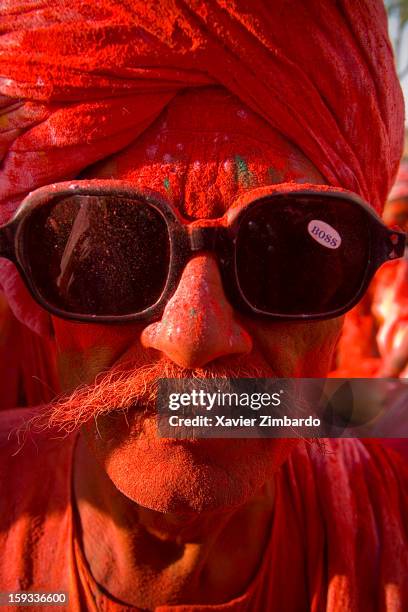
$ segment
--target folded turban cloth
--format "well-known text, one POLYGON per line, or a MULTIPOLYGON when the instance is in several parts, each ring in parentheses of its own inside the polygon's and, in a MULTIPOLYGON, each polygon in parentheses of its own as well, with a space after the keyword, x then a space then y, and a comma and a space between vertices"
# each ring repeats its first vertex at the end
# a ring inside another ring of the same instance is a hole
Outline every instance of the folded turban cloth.
MULTIPOLYGON (((380 211, 395 174, 402 149, 403 103, 387 32, 387 18, 381 0, 296 1, 292 0, 169 0, 157 3, 152 0, 1 0, 0 17, 0 155, 3 159, 0 177, 0 223, 4 223, 29 191, 46 184, 75 177, 87 166, 126 147, 146 129, 178 92, 186 88, 214 85, 223 86, 301 149, 329 183, 359 193, 380 211)), ((47 316, 29 300, 11 263, 2 260, 0 282, 17 316, 40 334, 48 331, 47 316)))

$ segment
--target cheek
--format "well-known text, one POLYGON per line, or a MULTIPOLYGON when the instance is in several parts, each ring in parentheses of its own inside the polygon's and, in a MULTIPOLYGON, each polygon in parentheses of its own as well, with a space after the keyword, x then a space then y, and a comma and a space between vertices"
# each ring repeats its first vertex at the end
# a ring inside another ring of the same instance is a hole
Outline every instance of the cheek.
POLYGON ((333 353, 341 332, 343 321, 343 317, 327 321, 303 323, 261 323, 247 322, 247 326, 256 344, 265 359, 277 375, 283 377, 324 377, 331 368, 333 353))
POLYGON ((109 368, 124 354, 133 348, 140 349, 140 336, 143 326, 139 324, 115 325, 95 325, 75 323, 54 317, 52 319, 57 349, 57 364, 62 390, 68 392, 82 384, 88 384, 92 382, 97 374, 109 368))
POLYGON ((333 362, 334 352, 340 336, 343 325, 344 317, 338 319, 317 323, 311 323, 304 331, 303 340, 297 358, 295 365, 295 376, 300 377, 326 377, 329 371, 333 369, 333 362))

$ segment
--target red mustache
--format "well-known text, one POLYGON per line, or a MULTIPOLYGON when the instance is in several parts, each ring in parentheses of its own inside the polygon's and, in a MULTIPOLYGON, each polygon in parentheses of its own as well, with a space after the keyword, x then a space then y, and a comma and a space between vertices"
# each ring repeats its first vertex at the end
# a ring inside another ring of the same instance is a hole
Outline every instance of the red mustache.
POLYGON ((257 366, 252 363, 248 364, 248 356, 236 358, 230 358, 219 363, 214 363, 211 367, 192 370, 181 368, 165 358, 152 364, 138 367, 133 362, 123 362, 114 366, 109 370, 98 375, 93 384, 80 387, 68 396, 62 396, 35 415, 29 422, 27 429, 39 431, 49 428, 65 434, 70 434, 89 421, 116 411, 126 412, 130 409, 137 409, 140 415, 155 411, 159 380, 165 378, 180 380, 188 378, 198 378, 201 382, 206 379, 224 379, 227 386, 227 379, 240 378, 265 378, 274 376, 273 372, 264 362, 257 366))

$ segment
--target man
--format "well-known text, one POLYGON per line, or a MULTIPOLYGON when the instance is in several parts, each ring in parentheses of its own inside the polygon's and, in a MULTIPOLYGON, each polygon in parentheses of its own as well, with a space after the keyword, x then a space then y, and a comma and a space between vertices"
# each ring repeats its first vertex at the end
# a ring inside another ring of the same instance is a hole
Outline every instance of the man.
MULTIPOLYGON (((338 284, 348 291, 353 266, 331 267, 318 269, 323 282, 324 319, 288 322, 259 316, 237 297, 236 274, 208 237, 219 236, 256 203, 267 222, 250 217, 238 267, 249 298, 271 314, 270 300, 299 312, 293 288, 301 289, 310 316, 313 302, 306 266, 286 247, 287 260, 273 250, 278 245, 277 219, 302 220, 298 191, 307 182, 323 215, 322 201, 336 207, 339 223, 347 224, 356 215, 376 224, 363 206, 336 191, 349 216, 340 213, 327 184, 357 192, 380 211, 399 159, 402 133, 402 101, 387 37, 385 13, 379 2, 306 3, 176 3, 74 2, 5 8, 0 69, 7 128, 2 178, 4 223, 28 190, 55 183, 30 197, 19 216, 20 271, 37 299, 34 305, 10 260, 2 266, 2 283, 17 314, 40 333, 55 336, 62 389, 71 395, 37 412, 36 428, 45 422, 69 436, 62 440, 47 428, 11 456, 16 447, 10 428, 23 428, 24 415, 16 410, 3 419, 1 591, 69 591, 69 610, 403 610, 407 602, 406 473, 396 457, 376 446, 353 441, 329 442, 325 453, 301 441, 255 439, 182 441, 158 439, 150 392, 159 377, 320 377, 328 371, 341 326, 341 317, 328 318, 338 284), (277 259, 278 292, 259 283, 259 272, 270 253, 277 259), (186 225, 197 240, 186 257, 182 242, 186 225), (281 278, 286 261, 292 264, 291 279, 281 278), (273 248, 257 258, 259 242, 273 248), (130 314, 134 318, 121 326, 112 322, 130 314), (277 203, 286 213, 269 216, 277 203), (163 269, 170 260, 168 285, 163 269)), ((313 237, 310 229, 305 255, 330 251, 313 237)), ((355 264, 363 240, 358 236, 349 250, 355 264)), ((3 256, 7 253, 10 226, 2 234, 3 256)), ((337 236, 347 245, 353 228, 337 236)))

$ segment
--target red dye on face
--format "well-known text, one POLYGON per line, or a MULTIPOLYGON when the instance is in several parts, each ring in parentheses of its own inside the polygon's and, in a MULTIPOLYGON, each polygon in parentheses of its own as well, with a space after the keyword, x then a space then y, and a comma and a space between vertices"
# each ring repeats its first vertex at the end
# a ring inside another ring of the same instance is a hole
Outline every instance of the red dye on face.
MULTIPOLYGON (((108 414, 111 408, 131 397, 131 403, 139 398, 142 409, 147 400, 137 391, 143 386, 147 370, 153 377, 170 371, 184 377, 195 373, 200 377, 223 375, 260 377, 324 375, 328 369, 340 326, 340 321, 303 324, 267 323, 239 315, 227 300, 217 264, 211 255, 204 253, 190 260, 159 321, 130 326, 119 331, 117 327, 80 325, 54 319, 56 339, 60 349, 62 371, 67 373, 67 389, 74 389, 80 377, 88 382, 101 370, 132 363, 134 370, 122 387, 108 384, 83 395, 79 393, 58 412, 59 417, 67 416, 71 425, 89 403, 90 411, 102 412, 95 425, 91 419, 86 426, 87 439, 118 489, 141 505, 163 511, 195 511, 239 504, 275 472, 293 445, 282 440, 202 440, 192 443, 168 442, 157 438, 155 419, 147 414, 144 419, 137 418, 137 411, 126 420, 119 412, 115 418, 108 414)), ((86 173, 86 178, 113 176, 130 181, 139 189, 152 189, 173 202, 187 218, 213 218, 222 215, 238 196, 255 187, 270 184, 270 167, 280 166, 275 175, 282 181, 322 183, 321 175, 302 154, 233 97, 223 91, 209 90, 185 94, 171 104, 168 110, 144 136, 122 153, 96 166, 86 173), (208 129, 202 130, 199 118, 204 108, 208 129)), ((161 246, 152 244, 152 250, 161 246)))

